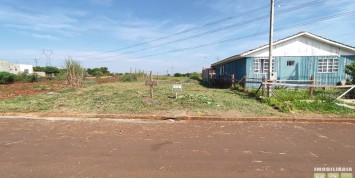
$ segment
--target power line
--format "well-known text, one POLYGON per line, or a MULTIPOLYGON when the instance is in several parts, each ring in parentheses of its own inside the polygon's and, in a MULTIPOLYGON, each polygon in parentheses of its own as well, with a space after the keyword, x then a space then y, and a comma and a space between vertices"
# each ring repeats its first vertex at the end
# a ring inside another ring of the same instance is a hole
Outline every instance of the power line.
MULTIPOLYGON (((220 19, 215 21, 209 22, 200 26, 184 30, 180 32, 173 33, 169 35, 158 38, 151 40, 135 44, 120 48, 111 50, 109 51, 99 53, 97 54, 102 54, 114 52, 132 48, 140 46, 151 43, 152 42, 160 41, 166 39, 171 38, 171 37, 187 33, 205 27, 218 24, 224 22, 240 17, 247 15, 248 15, 248 13, 259 11, 264 9, 268 7, 268 5, 266 5, 259 8, 253 9, 244 13, 244 15, 232 16, 220 19)), ((84 57, 93 56, 91 55, 82 55, 78 56, 74 56, 77 57, 84 57)))
MULTIPOLYGON (((266 31, 264 32, 256 33, 236 38, 220 41, 204 44, 199 45, 191 47, 184 48, 178 49, 173 50, 160 53, 159 53, 148 55, 137 57, 133 58, 135 59, 138 59, 156 56, 172 53, 184 51, 194 49, 196 49, 209 46, 219 44, 231 42, 243 39, 254 37, 264 35, 270 33, 266 31)), ((307 25, 319 22, 328 20, 345 16, 355 14, 355 9, 354 11, 350 11, 329 16, 311 20, 304 22, 288 26, 277 28, 273 31, 281 31, 289 29, 307 25)), ((114 57, 117 55, 113 56, 105 57, 106 58, 114 57)), ((107 60, 104 62, 108 62, 107 60)), ((113 60, 108 60, 111 61, 113 60)))
MULTIPOLYGON (((192 39, 211 34, 226 30, 227 30, 238 27, 242 25, 250 24, 251 23, 262 20, 269 17, 269 15, 263 15, 265 16, 260 16, 252 19, 237 23, 223 27, 211 30, 197 34, 171 41, 170 41, 156 45, 150 47, 137 49, 137 50, 130 51, 123 53, 119 54, 121 55, 126 54, 130 54, 145 51, 151 49, 180 42, 192 39)), ((282 14, 290 12, 304 8, 310 6, 318 4, 324 2, 329 1, 331 0, 317 0, 306 3, 305 3, 301 5, 283 10, 275 14, 277 15, 282 14)), ((115 51, 119 51, 117 50, 112 50, 112 52, 115 51)))

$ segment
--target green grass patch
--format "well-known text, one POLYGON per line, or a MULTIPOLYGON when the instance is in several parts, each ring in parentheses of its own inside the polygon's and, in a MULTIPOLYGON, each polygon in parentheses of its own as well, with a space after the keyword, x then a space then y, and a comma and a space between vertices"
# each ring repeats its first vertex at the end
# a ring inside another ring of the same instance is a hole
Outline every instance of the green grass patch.
POLYGON ((300 110, 298 111, 309 111, 314 113, 325 114, 354 115, 354 111, 351 109, 336 105, 336 96, 339 96, 341 93, 341 91, 336 89, 328 90, 319 90, 314 92, 314 96, 312 97, 309 96, 309 90, 292 90, 280 89, 278 90, 274 90, 275 95, 272 97, 264 99, 265 102, 274 107, 282 111, 287 112, 300 110))

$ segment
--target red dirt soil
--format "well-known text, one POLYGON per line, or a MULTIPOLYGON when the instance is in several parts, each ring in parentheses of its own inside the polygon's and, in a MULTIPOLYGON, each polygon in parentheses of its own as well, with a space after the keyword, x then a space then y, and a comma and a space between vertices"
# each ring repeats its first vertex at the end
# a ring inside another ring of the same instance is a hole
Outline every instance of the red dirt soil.
POLYGON ((0 100, 4 100, 17 97, 18 96, 29 96, 51 91, 56 91, 62 89, 66 86, 63 81, 45 81, 43 82, 23 83, 16 83, 12 84, 0 85, 0 100))
MULTIPOLYGON (((28 83, 19 82, 12 84, 0 85, 0 100, 4 100, 17 97, 20 96, 27 96, 36 95, 42 93, 61 90, 62 89, 67 88, 66 82, 64 81, 50 80, 51 81, 47 81, 28 83)), ((89 78, 89 77, 84 80, 87 81, 92 81, 99 84, 104 83, 111 83, 116 82, 120 79, 116 77, 105 77, 97 78, 93 77, 89 78)), ((82 86, 85 87, 85 85, 82 86)))

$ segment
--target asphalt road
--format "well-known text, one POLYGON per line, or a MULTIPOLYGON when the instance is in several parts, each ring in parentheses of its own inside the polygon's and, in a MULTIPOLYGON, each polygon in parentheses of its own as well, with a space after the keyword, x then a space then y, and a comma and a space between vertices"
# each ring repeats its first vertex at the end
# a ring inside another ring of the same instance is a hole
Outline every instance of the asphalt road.
POLYGON ((199 177, 203 178, 214 177, 312 177, 314 167, 327 166, 343 166, 355 168, 355 124, 315 123, 252 122, 246 122, 168 121, 117 120, 113 121, 104 120, 96 121, 58 121, 8 118, 0 118, 0 177, 143 177, 199 177))

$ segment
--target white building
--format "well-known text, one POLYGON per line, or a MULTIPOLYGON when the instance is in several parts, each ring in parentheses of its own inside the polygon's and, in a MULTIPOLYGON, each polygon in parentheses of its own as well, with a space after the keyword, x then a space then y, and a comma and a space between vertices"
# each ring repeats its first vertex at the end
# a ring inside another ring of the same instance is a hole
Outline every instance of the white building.
POLYGON ((32 74, 33 72, 33 67, 32 65, 22 64, 13 64, 9 62, 4 60, 0 60, 0 72, 7 72, 15 74, 23 73, 32 74))

